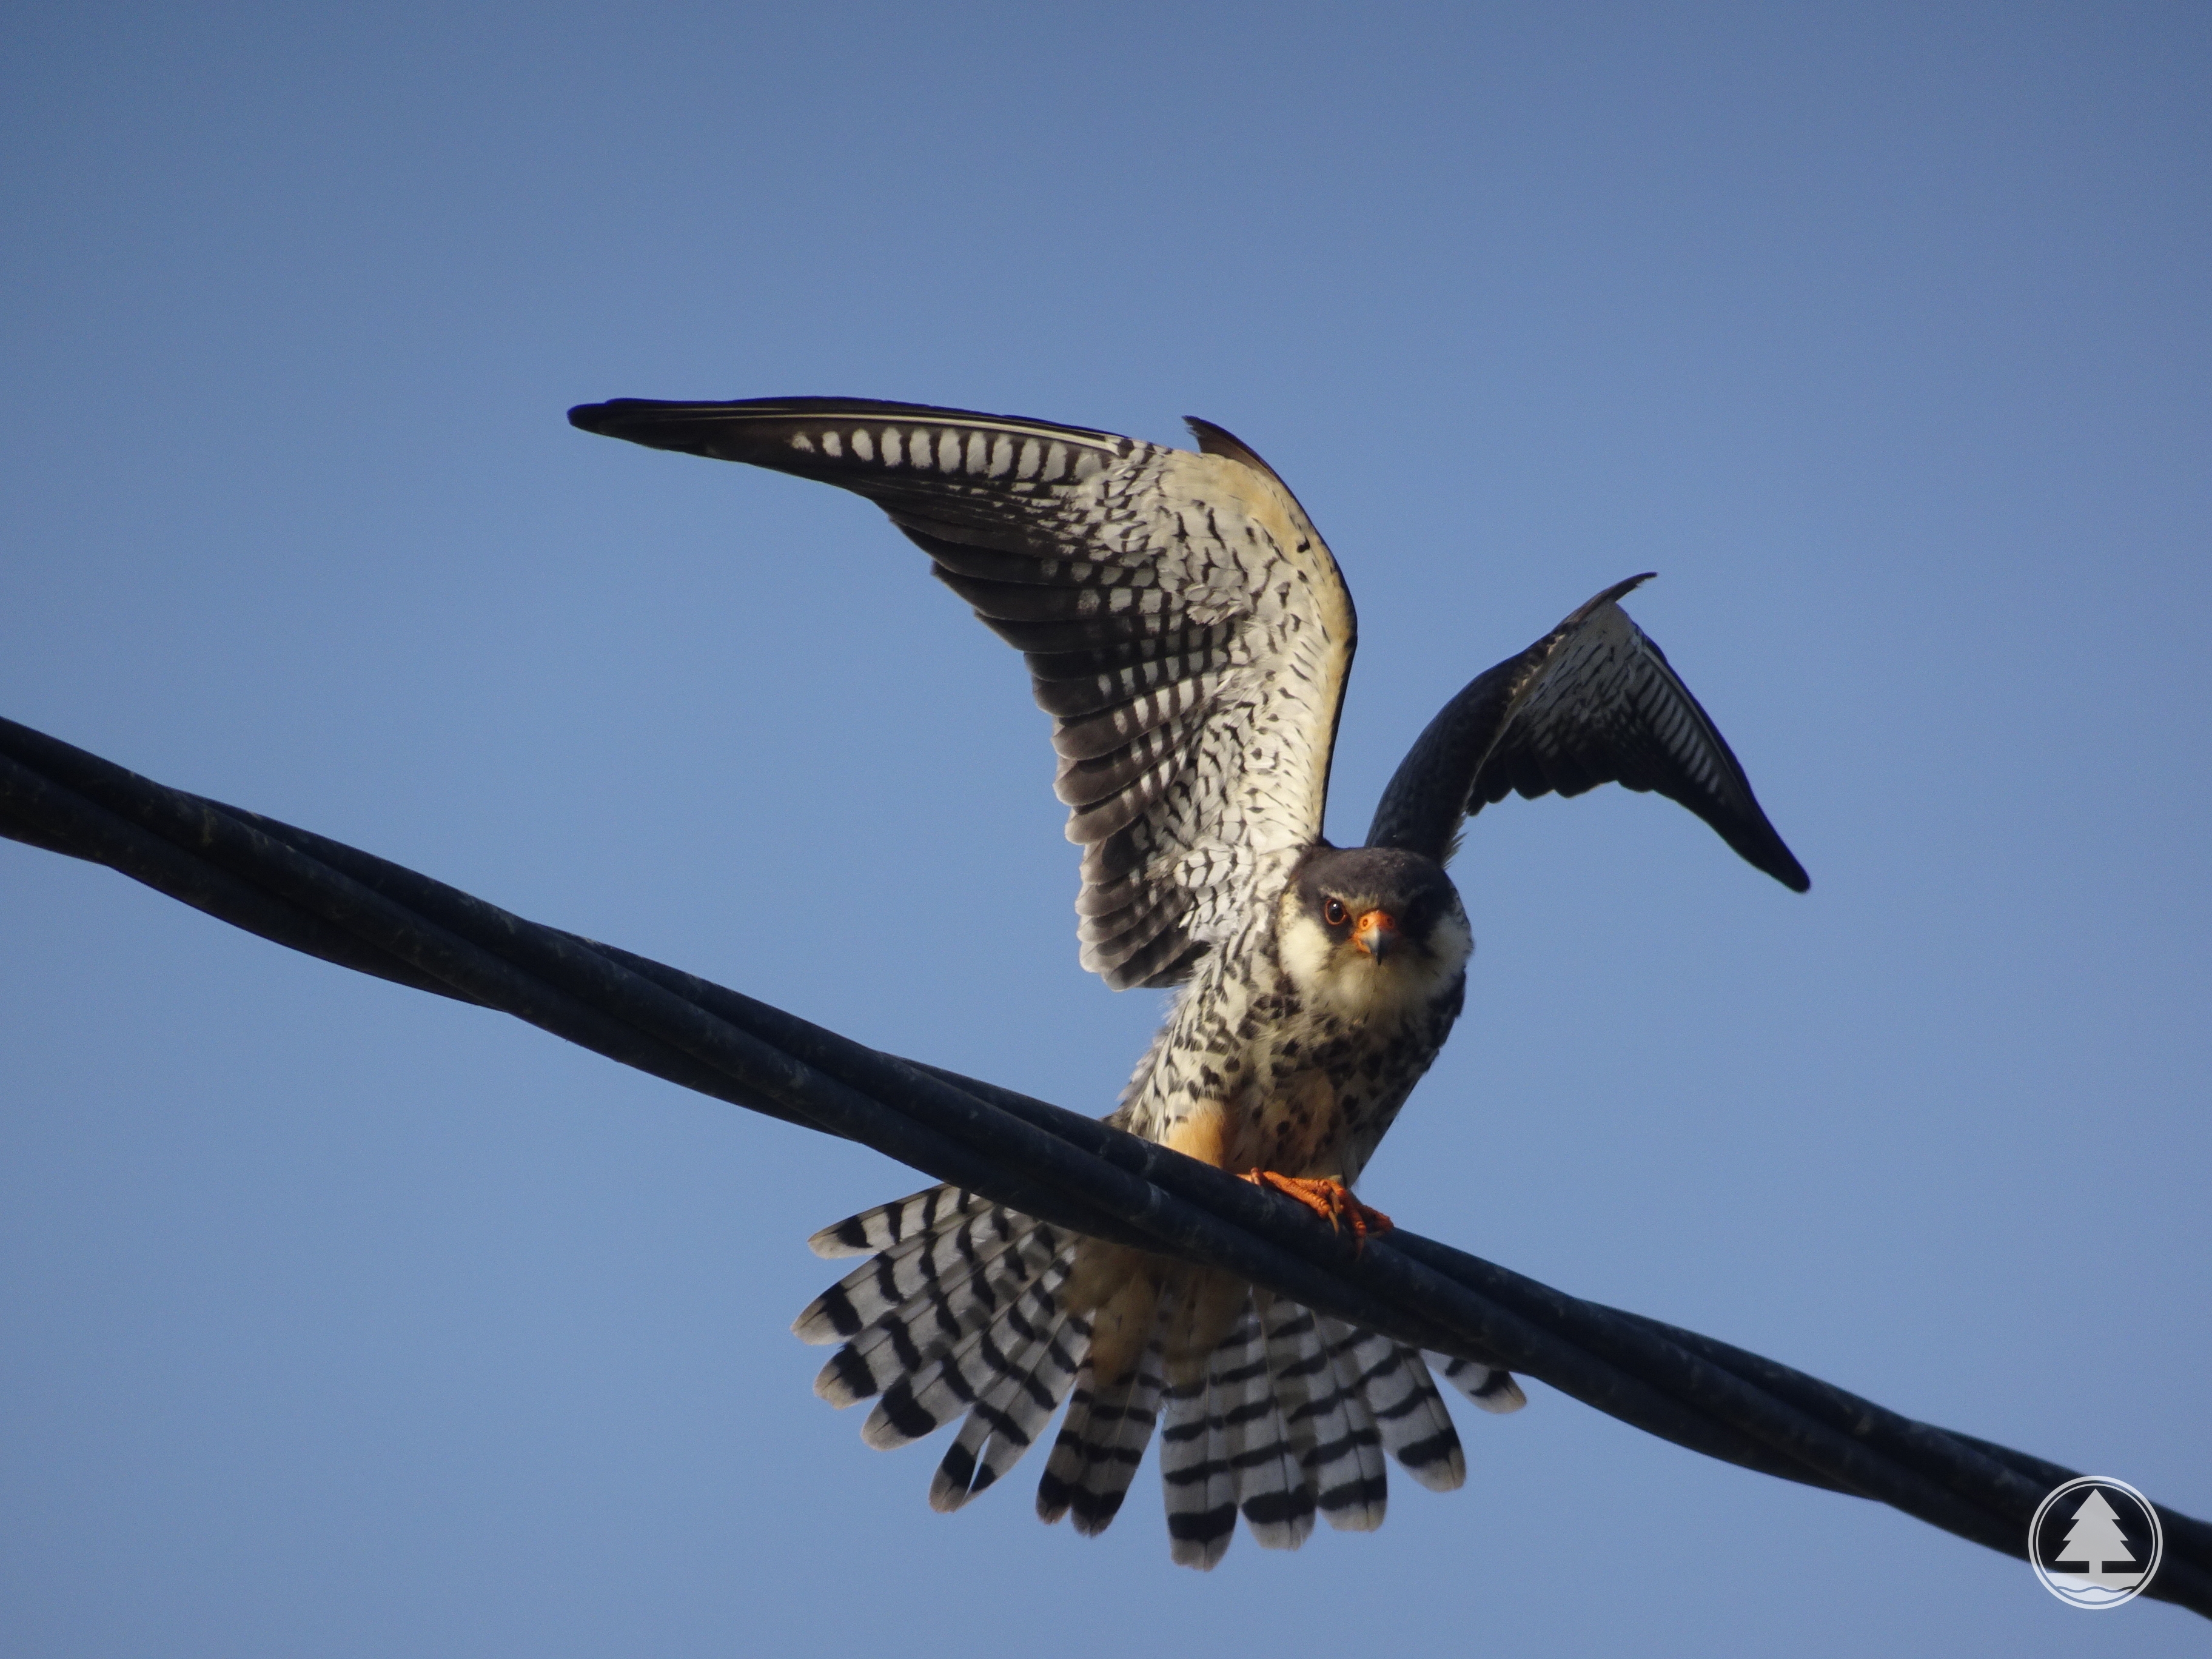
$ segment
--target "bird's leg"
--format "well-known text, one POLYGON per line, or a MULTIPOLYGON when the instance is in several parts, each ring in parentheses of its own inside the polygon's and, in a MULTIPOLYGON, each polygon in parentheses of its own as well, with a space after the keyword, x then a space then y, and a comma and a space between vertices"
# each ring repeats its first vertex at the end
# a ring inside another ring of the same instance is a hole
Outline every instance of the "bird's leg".
POLYGON ((1315 1211, 1339 1231, 1348 1226, 1358 1249, 1362 1248, 1367 1237, 1392 1231, 1395 1224, 1389 1216, 1355 1200, 1340 1179, 1292 1177, 1255 1168, 1241 1177, 1263 1188, 1285 1194, 1315 1211))

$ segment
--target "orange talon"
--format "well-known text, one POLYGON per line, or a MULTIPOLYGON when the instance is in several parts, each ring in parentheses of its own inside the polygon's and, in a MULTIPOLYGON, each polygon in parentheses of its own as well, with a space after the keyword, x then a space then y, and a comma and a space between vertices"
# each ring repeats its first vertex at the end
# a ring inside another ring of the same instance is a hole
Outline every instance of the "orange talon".
POLYGON ((1285 1194, 1329 1221, 1333 1230, 1342 1231, 1348 1223, 1358 1251, 1370 1235, 1379 1236, 1393 1230, 1395 1224, 1388 1215, 1358 1201, 1341 1181, 1333 1178, 1292 1177, 1255 1168, 1240 1177, 1264 1188, 1285 1194))

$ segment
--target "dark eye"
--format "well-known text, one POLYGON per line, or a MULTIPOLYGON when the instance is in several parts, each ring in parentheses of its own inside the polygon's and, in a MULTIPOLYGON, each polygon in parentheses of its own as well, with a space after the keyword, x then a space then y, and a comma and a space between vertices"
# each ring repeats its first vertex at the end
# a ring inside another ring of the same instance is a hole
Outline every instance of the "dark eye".
POLYGON ((1327 925, 1332 927, 1344 927, 1349 921, 1349 914, 1344 903, 1339 899, 1332 897, 1326 901, 1323 908, 1323 918, 1327 925))

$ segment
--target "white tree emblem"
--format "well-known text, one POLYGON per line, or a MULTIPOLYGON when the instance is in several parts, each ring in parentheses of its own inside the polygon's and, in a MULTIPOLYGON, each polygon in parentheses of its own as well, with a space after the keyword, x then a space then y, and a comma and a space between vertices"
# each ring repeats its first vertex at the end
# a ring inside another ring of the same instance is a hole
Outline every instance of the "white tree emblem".
POLYGON ((2142 1594, 2159 1571, 2163 1552, 2163 1534, 2158 1511, 2141 1492, 2126 1482, 2103 1476, 2075 1476, 2045 1494, 2028 1525, 2027 1558, 2038 1578, 2055 1597, 2085 1611, 2118 1607, 2142 1594))
POLYGON ((2134 1565, 2136 1559, 2118 1523, 2118 1515, 2100 1492, 2093 1487, 2075 1513, 2074 1522, 2064 1539, 2064 1547, 2054 1559, 2056 1563, 2081 1562, 2088 1568, 2085 1576, 2089 1583, 2114 1589, 2130 1587, 2140 1581, 2142 1573, 2107 1574, 2105 1570, 2107 1561, 2134 1565))

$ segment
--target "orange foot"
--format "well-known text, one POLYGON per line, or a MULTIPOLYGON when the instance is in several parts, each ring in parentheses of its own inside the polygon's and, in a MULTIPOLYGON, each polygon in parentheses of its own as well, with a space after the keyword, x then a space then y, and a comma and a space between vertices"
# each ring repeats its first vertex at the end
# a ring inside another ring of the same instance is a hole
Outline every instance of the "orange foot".
POLYGON ((1358 1248, 1363 1248, 1366 1238, 1391 1231, 1395 1224, 1388 1215, 1357 1201, 1341 1181, 1332 1178, 1291 1177, 1255 1168, 1241 1177, 1264 1188, 1284 1193, 1317 1212, 1340 1231, 1348 1225, 1358 1248))

